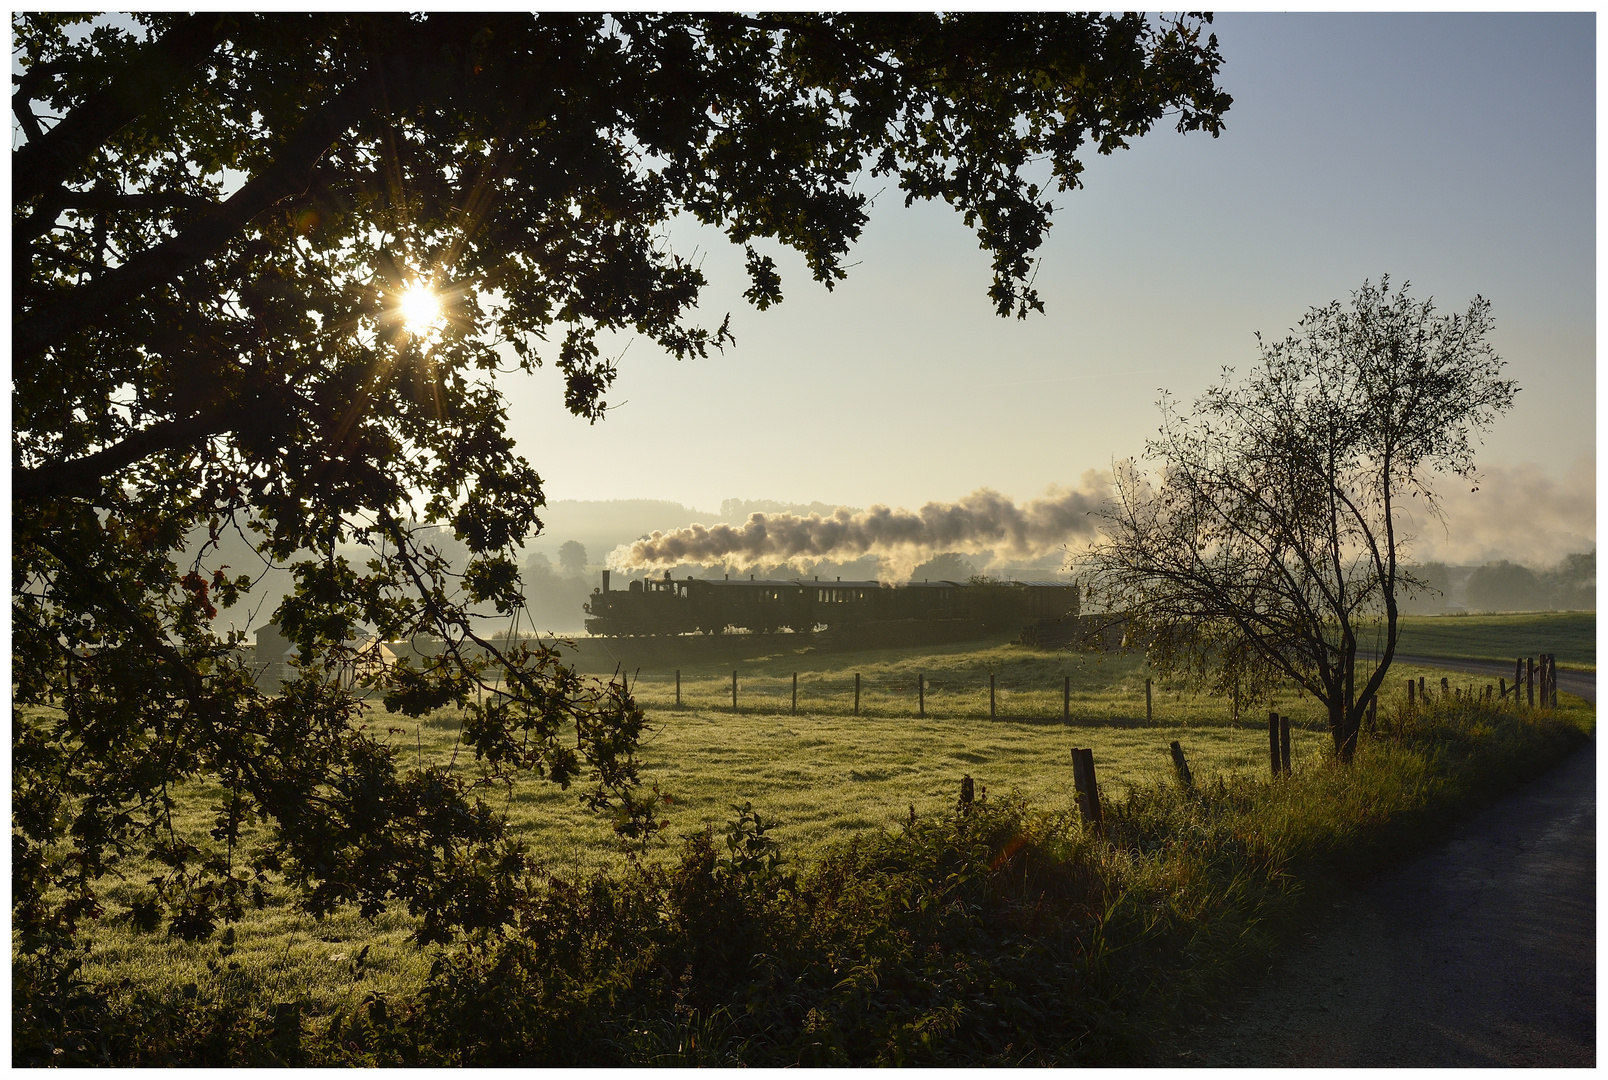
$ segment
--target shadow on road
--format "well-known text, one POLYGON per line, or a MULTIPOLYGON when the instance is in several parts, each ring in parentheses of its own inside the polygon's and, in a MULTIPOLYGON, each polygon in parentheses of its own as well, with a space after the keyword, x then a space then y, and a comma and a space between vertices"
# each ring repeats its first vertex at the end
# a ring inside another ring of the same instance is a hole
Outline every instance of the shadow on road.
POLYGON ((1595 1065, 1595 802, 1596 740, 1548 773, 1465 823, 1452 838, 1425 856, 1380 878, 1336 905, 1332 920, 1291 951, 1208 1028, 1192 1028, 1157 1064, 1217 1066, 1426 1067, 1518 1066, 1591 1067, 1595 1065))

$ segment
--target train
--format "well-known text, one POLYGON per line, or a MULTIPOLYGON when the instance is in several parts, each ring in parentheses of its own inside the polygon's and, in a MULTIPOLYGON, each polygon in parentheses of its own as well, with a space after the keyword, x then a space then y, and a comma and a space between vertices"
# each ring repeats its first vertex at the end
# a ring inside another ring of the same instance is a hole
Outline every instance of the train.
POLYGON ((872 625, 943 622, 976 624, 983 632, 1007 631, 1013 636, 1031 636, 1038 628, 1077 619, 1080 587, 1066 581, 928 581, 894 584, 872 580, 733 579, 672 578, 668 570, 662 579, 634 579, 625 590, 611 590, 607 570, 585 606, 587 632, 599 636, 620 636, 791 632, 804 634, 872 625))

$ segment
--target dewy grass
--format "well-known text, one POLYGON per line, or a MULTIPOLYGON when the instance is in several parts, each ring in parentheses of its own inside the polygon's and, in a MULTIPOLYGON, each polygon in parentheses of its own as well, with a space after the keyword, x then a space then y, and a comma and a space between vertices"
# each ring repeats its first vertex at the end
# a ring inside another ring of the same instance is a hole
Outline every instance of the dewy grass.
MULTIPOLYGON (((674 796, 671 833, 696 839, 624 863, 604 828, 574 807, 574 796, 533 786, 498 796, 549 866, 549 899, 508 943, 438 954, 417 950, 399 913, 368 924, 349 914, 314 923, 280 901, 209 942, 185 943, 133 932, 112 898, 82 975, 111 989, 79 996, 79 1013, 30 1013, 50 975, 24 963, 15 969, 17 1061, 35 1051, 29 1035, 56 1026, 80 1039, 63 1063, 805 1063, 1139 1063, 1157 1026, 1267 953, 1308 898, 1422 843, 1453 816, 1551 762, 1590 729, 1595 713, 1577 700, 1531 719, 1453 699, 1407 713, 1393 694, 1350 769, 1332 763, 1322 730, 1299 728, 1294 776, 1268 781, 1265 723, 1230 724, 1219 702, 1192 702, 1157 688, 1155 724, 1143 723, 1143 671, 1131 661, 1109 659, 1080 674, 1084 702, 1071 727, 1041 718, 943 718, 654 707, 655 733, 644 748, 644 774, 674 796), (1104 837, 1086 831, 1072 806, 1069 747, 1092 746, 1108 811, 1104 837), (1175 737, 1185 745, 1198 785, 1186 794, 1170 780, 1166 745, 1175 737), (733 802, 760 808, 736 849, 724 843, 733 802), (963 814, 955 810, 959 776, 969 773, 989 794, 963 814), (298 1017, 289 1043, 285 1017, 267 1018, 279 1002, 298 1017)), ((893 682, 915 665, 962 681, 995 664, 996 684, 1069 659, 1008 651, 930 655, 843 663, 893 682)), ((440 715, 393 736, 423 762, 452 758, 456 719, 440 715)), ((1274 705, 1315 726, 1311 700, 1274 705)))
MULTIPOLYGON (((1158 687, 1153 691, 1154 724, 1144 723, 1144 673, 1137 659, 1044 653, 1007 648, 892 657, 840 656, 818 676, 842 681, 844 671, 861 670, 863 692, 910 669, 932 670, 953 684, 980 683, 972 714, 922 720, 892 708, 852 715, 852 674, 847 675, 848 700, 791 715, 770 699, 755 707, 675 709, 643 692, 653 725, 642 747, 642 776, 673 799, 662 807, 672 838, 725 822, 734 804, 753 803, 794 858, 812 857, 834 842, 864 830, 896 827, 910 816, 941 813, 953 804, 963 774, 998 796, 1014 792, 1039 806, 1066 809, 1073 805, 1070 749, 1091 746, 1102 786, 1113 795, 1170 769, 1169 741, 1181 740, 1197 775, 1267 772, 1265 721, 1233 724, 1218 703, 1158 687), (1000 708, 1001 720, 987 720, 987 673, 994 670, 1002 705, 1007 691, 1076 674, 1073 723, 1061 724, 1061 691, 1053 690, 1053 719, 1039 711, 1000 708)), ((409 993, 423 982, 431 961, 410 943, 411 920, 394 912, 370 926, 350 911, 316 923, 281 897, 237 926, 234 944, 221 953, 215 941, 193 943, 140 933, 114 914, 98 927, 85 974, 98 980, 130 977, 176 996, 193 984, 201 994, 252 984, 278 995, 306 1000, 319 1013, 358 1001, 369 992, 409 993)), ((485 793, 552 872, 570 880, 621 868, 623 854, 608 824, 583 808, 575 792, 533 782, 485 793)), ((449 762, 472 771, 472 755, 458 744, 458 716, 442 712, 417 722, 376 711, 370 723, 389 733, 405 767, 449 762)), ((1314 709, 1292 696, 1277 706, 1297 714, 1296 761, 1321 754, 1327 741, 1314 709)), ((183 792, 181 826, 200 832, 211 824, 205 789, 183 792)), ((108 910, 121 915, 145 875, 134 865, 107 890, 108 910)), ((667 862, 679 854, 672 845, 645 851, 648 861, 667 862)), ((740 675, 740 696, 752 676, 740 675)))
POLYGON ((1484 615, 1409 616, 1401 619, 1399 651, 1406 655, 1486 660, 1511 663, 1516 657, 1536 656, 1543 652, 1555 654, 1560 666, 1584 670, 1595 670, 1595 612, 1536 612, 1484 615))

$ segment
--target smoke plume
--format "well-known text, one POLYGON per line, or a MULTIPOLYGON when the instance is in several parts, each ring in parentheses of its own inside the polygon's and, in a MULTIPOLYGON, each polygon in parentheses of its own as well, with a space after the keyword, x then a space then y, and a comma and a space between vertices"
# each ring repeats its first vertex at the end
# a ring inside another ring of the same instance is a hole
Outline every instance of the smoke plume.
POLYGON ((1484 467, 1478 492, 1458 487, 1448 479, 1439 484, 1445 525, 1410 504, 1404 510, 1404 528, 1416 536, 1409 550, 1413 561, 1473 565, 1502 558, 1533 567, 1549 567, 1569 553, 1592 551, 1596 545, 1596 471, 1594 458, 1582 456, 1559 476, 1535 463, 1484 467))
POLYGON ((1019 506, 1008 497, 984 488, 953 503, 927 503, 918 512, 878 505, 857 513, 841 507, 828 516, 754 513, 742 524, 693 525, 668 532, 655 531, 648 538, 614 549, 608 564, 618 570, 651 569, 684 564, 730 564, 742 567, 788 563, 800 567, 821 560, 842 562, 876 554, 897 577, 938 553, 994 551, 996 558, 1031 559, 1046 555, 1073 541, 1093 539, 1097 521, 1090 515, 1109 497, 1109 479, 1092 470, 1083 475, 1083 491, 1053 487, 1043 497, 1019 506))

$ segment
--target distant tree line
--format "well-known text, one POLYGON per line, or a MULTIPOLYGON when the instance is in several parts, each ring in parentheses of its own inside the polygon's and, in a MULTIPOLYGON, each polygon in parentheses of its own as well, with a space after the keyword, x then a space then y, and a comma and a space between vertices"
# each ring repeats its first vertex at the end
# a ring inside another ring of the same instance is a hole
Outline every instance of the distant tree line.
POLYGON ((531 624, 538 630, 576 630, 582 626, 584 619, 582 607, 593 585, 587 574, 588 556, 585 546, 575 540, 565 541, 558 551, 558 564, 556 568, 546 554, 537 551, 528 557, 521 568, 524 593, 531 624))
MULTIPOLYGON (((1567 555, 1551 568, 1537 570, 1506 560, 1492 561, 1474 569, 1466 581, 1462 609, 1473 611, 1595 610, 1596 586, 1595 555, 1594 551, 1567 555)), ((1429 586, 1403 601, 1403 611, 1410 614, 1439 614, 1456 608, 1451 599, 1455 570, 1440 562, 1432 562, 1413 568, 1413 575, 1429 586)))
POLYGON ((959 553, 944 553, 916 567, 910 575, 910 581, 947 581, 966 582, 979 575, 980 571, 974 564, 959 553))

